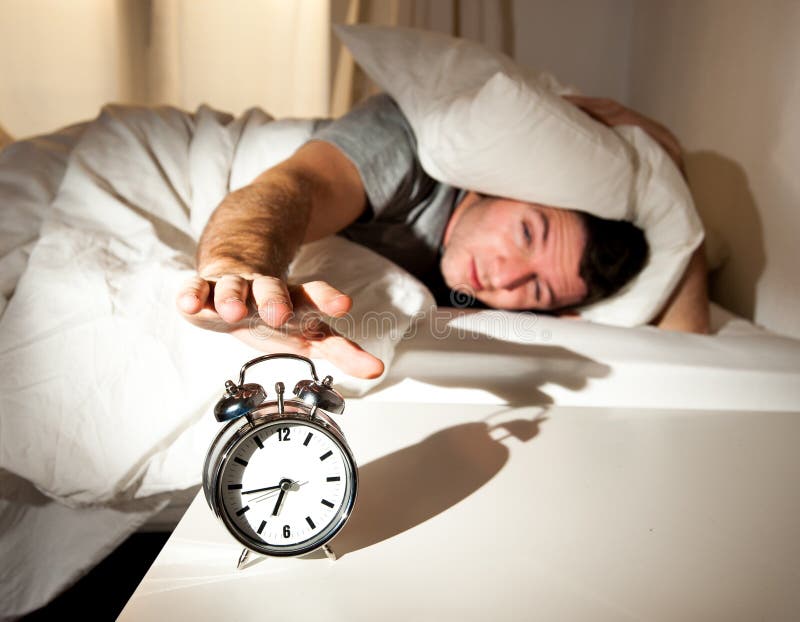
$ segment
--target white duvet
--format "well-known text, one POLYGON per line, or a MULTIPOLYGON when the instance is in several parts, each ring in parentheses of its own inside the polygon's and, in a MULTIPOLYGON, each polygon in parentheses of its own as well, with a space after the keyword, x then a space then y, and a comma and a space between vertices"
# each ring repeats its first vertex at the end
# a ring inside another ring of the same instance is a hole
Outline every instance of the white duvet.
MULTIPOLYGON (((164 454, 186 429, 205 414, 222 391, 225 379, 258 352, 223 334, 200 330, 180 319, 172 303, 178 286, 191 272, 196 239, 211 211, 225 194, 291 153, 310 134, 311 122, 272 122, 257 110, 236 121, 203 107, 195 116, 172 109, 151 110, 110 107, 96 121, 84 127, 66 163, 65 174, 48 209, 40 209, 41 231, 0 322, 0 388, 4 396, 0 426, 0 466, 29 480, 49 496, 74 506, 117 501, 196 483, 196 469, 175 471, 164 454)), ((305 247, 293 266, 293 278, 301 281, 326 272, 334 283, 358 294, 354 317, 367 310, 389 312, 402 321, 430 304, 427 292, 413 279, 381 258, 340 238, 305 247)), ((391 362, 392 339, 361 341, 368 349, 391 362)), ((351 393, 364 391, 370 384, 332 372, 340 387, 351 393)))

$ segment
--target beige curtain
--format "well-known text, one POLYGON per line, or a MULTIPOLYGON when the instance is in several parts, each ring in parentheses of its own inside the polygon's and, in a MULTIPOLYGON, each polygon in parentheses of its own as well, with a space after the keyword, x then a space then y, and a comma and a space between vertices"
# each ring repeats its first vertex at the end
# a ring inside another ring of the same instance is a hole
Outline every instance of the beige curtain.
POLYGON ((319 116, 328 114, 329 99, 330 33, 329 3, 325 0, 154 0, 148 2, 126 0, 123 5, 129 30, 136 34, 128 40, 129 82, 136 90, 132 99, 149 103, 169 103, 191 109, 204 102, 237 113, 257 104, 276 116, 319 116))
POLYGON ((513 51, 512 0, 329 0, 259 0, 154 0, 147 4, 129 0, 130 11, 147 11, 148 39, 144 53, 131 53, 130 58, 145 58, 146 79, 135 81, 144 87, 148 102, 177 102, 187 108, 199 103, 201 94, 214 92, 213 84, 230 76, 233 67, 240 80, 231 80, 231 86, 216 95, 226 109, 239 110, 254 103, 261 103, 276 116, 341 115, 360 99, 378 90, 355 64, 349 53, 331 35, 329 24, 334 23, 363 23, 421 28, 476 40, 510 55, 513 51))
POLYGON ((0 27, 0 122, 10 134, 20 137, 40 133, 95 116, 102 105, 111 101, 151 105, 168 104, 191 110, 203 103, 237 114, 250 107, 258 105, 277 117, 337 116, 374 89, 332 37, 330 23, 367 23, 425 28, 481 41, 492 47, 508 52, 512 50, 511 0, 83 0, 74 3, 61 0, 3 0, 0 27))
MULTIPOLYGON (((435 31, 474 40, 511 56, 514 48, 513 33, 513 0, 331 0, 331 22, 345 24, 366 23, 378 25, 409 27, 435 31)), ((331 110, 332 116, 339 116, 348 110, 354 103, 377 91, 376 87, 355 64, 351 55, 335 40, 332 45, 331 56, 333 64, 331 110)))
POLYGON ((0 15, 0 123, 16 137, 51 131, 61 126, 94 117, 104 103, 169 104, 192 110, 202 103, 235 113, 256 105, 279 117, 328 115, 330 98, 330 2, 323 0, 85 0, 66 2, 62 0, 3 0, 0 15))

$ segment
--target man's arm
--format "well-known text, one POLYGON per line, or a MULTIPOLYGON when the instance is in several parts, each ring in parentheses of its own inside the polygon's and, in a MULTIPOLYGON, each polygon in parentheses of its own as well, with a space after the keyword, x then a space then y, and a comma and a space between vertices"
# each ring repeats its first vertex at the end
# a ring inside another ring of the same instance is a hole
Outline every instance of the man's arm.
POLYGON ((200 238, 197 254, 197 276, 186 283, 178 293, 177 304, 186 319, 202 327, 227 330, 260 349, 286 351, 327 358, 350 374, 373 378, 383 371, 383 363, 319 322, 313 324, 314 332, 277 331, 267 340, 255 340, 242 323, 248 314, 248 306, 255 306, 262 320, 270 327, 277 328, 287 323, 301 306, 335 317, 348 312, 353 301, 347 296, 322 280, 288 288, 285 277, 289 264, 302 243, 322 238, 340 231, 357 219, 366 207, 365 193, 358 170, 340 150, 326 142, 312 141, 302 147, 288 160, 264 172, 249 185, 228 195, 213 213, 200 238))
POLYGON ((678 140, 672 132, 665 126, 611 99, 580 96, 574 95, 565 95, 564 98, 580 108, 594 119, 610 127, 622 125, 631 125, 639 127, 643 130, 663 148, 685 176, 685 169, 682 157, 682 149, 678 140))
POLYGON ((337 233, 355 221, 366 208, 366 197, 358 171, 339 149, 325 142, 313 141, 303 146, 287 160, 261 174, 251 184, 229 194, 213 213, 200 239, 197 256, 199 272, 211 274, 215 268, 219 274, 241 268, 276 277, 281 276, 301 244, 337 233))
MULTIPOLYGON (((250 283, 257 308, 269 325, 277 327, 287 320, 293 306, 284 280, 287 268, 302 243, 319 239, 338 232, 358 218, 365 208, 366 200, 358 171, 337 148, 327 143, 312 141, 302 147, 289 159, 258 176, 251 184, 229 194, 213 213, 200 238, 197 253, 197 269, 199 276, 208 281, 221 281, 215 289, 215 309, 224 320, 234 323, 246 316, 250 283)), ((189 313, 198 308, 189 297, 182 300, 181 309, 189 313)))
MULTIPOLYGON (((710 312, 707 288, 707 272, 703 244, 694 253, 678 285, 672 293, 664 308, 652 323, 660 328, 690 332, 709 333, 710 312)), ((640 127, 659 143, 675 163, 685 178, 685 171, 680 143, 674 135, 664 126, 612 100, 579 96, 565 96, 566 99, 579 107, 595 119, 609 126, 624 125, 634 125, 640 127)))
POLYGON ((701 244, 692 256, 679 284, 675 289, 661 312, 652 323, 660 328, 688 332, 707 334, 710 329, 710 310, 707 289, 707 270, 703 245, 701 244))

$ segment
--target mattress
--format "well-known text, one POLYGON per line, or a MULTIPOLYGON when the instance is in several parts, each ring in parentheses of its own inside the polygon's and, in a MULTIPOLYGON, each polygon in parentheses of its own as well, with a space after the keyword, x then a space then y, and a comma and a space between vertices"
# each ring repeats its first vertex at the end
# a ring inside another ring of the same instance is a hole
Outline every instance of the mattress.
POLYGON ((651 326, 621 328, 559 318, 496 311, 438 310, 417 327, 414 336, 401 342, 388 380, 371 397, 393 402, 406 400, 453 403, 530 403, 533 394, 538 402, 564 406, 795 411, 800 403, 800 360, 798 356, 798 340, 779 336, 733 315, 717 305, 712 305, 711 336, 664 331, 651 326))

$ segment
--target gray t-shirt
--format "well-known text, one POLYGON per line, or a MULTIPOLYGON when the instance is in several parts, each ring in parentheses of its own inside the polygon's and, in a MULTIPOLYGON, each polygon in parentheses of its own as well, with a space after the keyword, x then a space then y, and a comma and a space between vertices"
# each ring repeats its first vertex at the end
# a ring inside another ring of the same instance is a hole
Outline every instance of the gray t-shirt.
POLYGON ((311 139, 334 143, 354 164, 360 173, 368 200, 368 209, 360 219, 340 233, 344 236, 371 249, 388 258, 423 280, 438 270, 439 251, 447 222, 461 193, 458 189, 436 181, 424 172, 417 157, 416 140, 412 129, 396 104, 388 95, 382 94, 370 98, 339 119, 321 123, 311 139))

